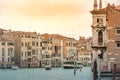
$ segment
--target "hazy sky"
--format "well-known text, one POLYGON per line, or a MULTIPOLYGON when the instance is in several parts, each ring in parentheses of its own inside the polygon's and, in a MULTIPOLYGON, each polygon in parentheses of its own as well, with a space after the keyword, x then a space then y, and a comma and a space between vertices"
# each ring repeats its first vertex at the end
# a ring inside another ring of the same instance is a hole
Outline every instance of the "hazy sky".
MULTIPOLYGON (((59 34, 70 37, 75 37, 77 40, 79 36, 83 36, 87 37, 92 36, 91 26, 92 22, 92 15, 88 12, 91 11, 93 8, 93 1, 95 0, 0 0, 0 28, 16 30, 27 31, 35 31, 41 33, 59 34)), ((103 0, 104 7, 106 4, 106 2, 114 3, 117 5, 119 5, 120 4, 120 0, 103 0)))

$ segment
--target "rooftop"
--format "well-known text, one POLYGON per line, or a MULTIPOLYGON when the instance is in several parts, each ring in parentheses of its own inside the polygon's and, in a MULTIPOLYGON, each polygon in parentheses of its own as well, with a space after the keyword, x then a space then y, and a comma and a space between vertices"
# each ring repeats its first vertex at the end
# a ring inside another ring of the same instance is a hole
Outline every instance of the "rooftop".
POLYGON ((0 41, 13 41, 9 39, 1 36, 0 39, 0 41))

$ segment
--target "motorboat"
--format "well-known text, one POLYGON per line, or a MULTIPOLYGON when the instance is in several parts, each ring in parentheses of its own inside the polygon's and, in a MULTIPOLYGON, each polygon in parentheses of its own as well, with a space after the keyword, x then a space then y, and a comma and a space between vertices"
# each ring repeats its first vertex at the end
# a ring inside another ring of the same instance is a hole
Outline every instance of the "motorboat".
POLYGON ((46 65, 45 68, 47 70, 51 70, 51 65, 46 65))
POLYGON ((81 63, 76 62, 72 61, 64 61, 62 67, 65 69, 70 69, 77 68, 75 69, 81 68, 81 63))
POLYGON ((17 66, 12 66, 11 68, 12 70, 16 70, 20 68, 17 66))

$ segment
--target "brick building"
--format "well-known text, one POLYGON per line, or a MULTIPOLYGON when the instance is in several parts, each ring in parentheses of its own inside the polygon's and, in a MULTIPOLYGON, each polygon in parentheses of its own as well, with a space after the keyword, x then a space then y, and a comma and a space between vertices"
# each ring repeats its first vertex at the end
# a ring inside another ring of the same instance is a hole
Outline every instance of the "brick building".
POLYGON ((109 3, 107 7, 106 10, 107 8, 107 12, 108 16, 107 14, 108 28, 108 43, 107 47, 108 55, 108 61, 109 69, 113 69, 112 68, 113 64, 116 63, 117 64, 117 68, 119 68, 120 70, 120 5, 118 6, 113 5, 115 4, 111 5, 109 3), (111 68, 110 67, 111 65, 111 68))
POLYGON ((78 39, 76 47, 77 49, 77 53, 78 57, 77 55, 78 62, 82 63, 83 65, 88 66, 90 64, 91 64, 92 57, 91 54, 91 42, 92 38, 89 38, 85 39, 85 37, 79 37, 79 41, 78 39))
POLYGON ((101 51, 102 55, 101 69, 110 69, 108 70, 112 69, 112 65, 115 63, 119 65, 120 61, 119 56, 120 58, 120 17, 119 19, 120 15, 120 6, 115 6, 114 4, 112 5, 108 4, 106 8, 102 8, 102 0, 99 1, 99 9, 98 7, 97 0, 94 0, 94 3, 93 8, 94 8, 91 12, 93 20, 92 27, 92 34, 93 32, 92 41, 92 48, 93 62, 96 59, 98 59, 98 54, 96 54, 100 51, 99 50, 101 51))

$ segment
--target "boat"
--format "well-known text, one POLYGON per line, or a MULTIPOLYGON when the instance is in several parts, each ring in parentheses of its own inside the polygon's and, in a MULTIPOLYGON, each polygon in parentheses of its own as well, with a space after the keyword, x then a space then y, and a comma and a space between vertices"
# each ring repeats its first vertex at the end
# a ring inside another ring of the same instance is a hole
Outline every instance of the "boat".
POLYGON ((45 68, 45 70, 51 70, 51 65, 46 65, 45 68))
POLYGON ((65 69, 70 69, 77 68, 75 69, 82 68, 81 63, 76 62, 72 61, 64 61, 62 67, 65 69))
POLYGON ((16 70, 20 68, 17 66, 12 66, 11 68, 12 70, 16 70))

